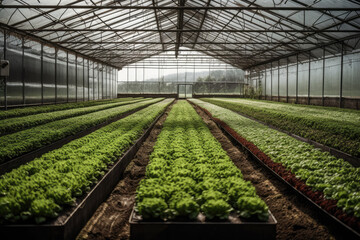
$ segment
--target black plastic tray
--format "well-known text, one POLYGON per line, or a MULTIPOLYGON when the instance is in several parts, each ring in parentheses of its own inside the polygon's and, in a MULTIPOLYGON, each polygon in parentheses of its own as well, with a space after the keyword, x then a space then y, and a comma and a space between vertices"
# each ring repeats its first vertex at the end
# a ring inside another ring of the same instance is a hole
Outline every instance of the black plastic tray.
POLYGON ((212 239, 216 240, 225 239, 241 239, 264 240, 276 239, 276 227, 277 221, 269 210, 269 220, 265 222, 245 221, 233 216, 229 216, 229 220, 223 221, 202 221, 201 218, 195 221, 142 221, 140 216, 137 215, 134 209, 133 210, 129 220, 130 226, 130 240, 180 240, 193 239, 200 240, 202 239, 207 240, 212 239))
POLYGON ((18 167, 26 163, 31 161, 37 157, 39 157, 43 154, 59 148, 73 140, 83 137, 109 124, 132 114, 153 104, 152 102, 151 104, 137 108, 122 114, 114 118, 109 119, 104 122, 94 126, 86 129, 75 134, 64 138, 47 145, 40 148, 24 154, 20 156, 6 162, 0 165, 0 175, 10 171, 13 169, 18 167))
POLYGON ((128 151, 115 163, 111 167, 108 171, 84 198, 79 202, 75 208, 70 210, 52 222, 38 225, 34 224, 10 225, 0 225, 0 237, 3 239, 26 239, 49 240, 63 240, 74 239, 82 228, 91 217, 98 207, 107 197, 112 191, 121 178, 124 171, 137 152, 141 145, 149 135, 152 129, 156 123, 165 112, 165 109, 153 122, 150 126, 128 151), (60 224, 58 219, 63 219, 60 224))

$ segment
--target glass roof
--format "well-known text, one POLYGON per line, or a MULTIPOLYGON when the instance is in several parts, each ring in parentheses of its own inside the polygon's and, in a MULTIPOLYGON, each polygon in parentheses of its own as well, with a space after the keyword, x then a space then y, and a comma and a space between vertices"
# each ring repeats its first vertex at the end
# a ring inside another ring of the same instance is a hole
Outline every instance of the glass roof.
MULTIPOLYGON (((353 0, 200 0, 107 0, 103 1, 95 0, 14 0, 16 1, 0 0, 0 25, 21 30, 103 62, 113 62, 116 67, 120 68, 164 52, 174 51, 175 55, 184 55, 188 52, 179 51, 180 47, 194 50, 215 58, 233 66, 245 69, 296 53, 334 43, 343 42, 345 47, 351 50, 359 48, 359 42, 351 39, 360 37, 360 2, 353 0)), ((340 46, 331 45, 333 54, 342 50, 340 46)))

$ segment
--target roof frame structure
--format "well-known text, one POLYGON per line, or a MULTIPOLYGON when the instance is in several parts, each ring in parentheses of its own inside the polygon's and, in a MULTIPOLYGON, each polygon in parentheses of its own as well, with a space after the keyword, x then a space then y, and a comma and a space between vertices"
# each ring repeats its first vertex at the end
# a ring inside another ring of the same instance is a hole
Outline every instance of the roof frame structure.
POLYGON ((0 7, 0 26, 34 36, 101 62, 110 62, 119 69, 125 66, 168 51, 174 51, 176 56, 189 54, 194 50, 239 68, 247 69, 301 53, 312 54, 311 50, 328 46, 329 52, 336 53, 342 50, 335 44, 341 42, 346 49, 356 49, 360 47, 357 41, 351 39, 360 37, 360 2, 349 0, 340 1, 330 0, 297 0, 277 1, 255 0, 199 0, 195 1, 177 0, 125 0, 119 1, 107 0, 103 1, 97 0, 62 0, 41 2, 34 0, 15 0, 8 4, 3 1, 0 7))

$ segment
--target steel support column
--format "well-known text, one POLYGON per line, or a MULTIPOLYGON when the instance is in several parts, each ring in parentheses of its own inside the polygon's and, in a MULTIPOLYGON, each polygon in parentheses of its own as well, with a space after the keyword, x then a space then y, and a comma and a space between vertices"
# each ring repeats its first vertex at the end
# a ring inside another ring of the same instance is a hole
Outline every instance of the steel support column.
POLYGON ((309 51, 309 60, 308 75, 308 95, 307 104, 310 105, 310 94, 311 90, 310 86, 311 82, 311 51, 309 51))
POLYGON ((25 76, 25 69, 24 65, 25 59, 25 41, 23 36, 22 39, 22 55, 21 72, 22 87, 22 91, 23 105, 25 106, 25 76))
POLYGON ((278 60, 278 84, 277 88, 278 92, 278 102, 280 102, 280 60, 278 60))
MULTIPOLYGON (((7 77, 4 77, 4 107, 6 111, 8 106, 7 101, 7 77)), ((7 32, 8 31, 4 30, 4 60, 6 60, 7 56, 7 32)))
POLYGON ((296 62, 297 60, 296 65, 296 99, 295 103, 298 104, 298 78, 299 70, 298 72, 299 68, 299 56, 297 53, 296 58, 296 62))
POLYGON ((325 103, 324 99, 325 81, 325 59, 326 51, 326 47, 324 47, 323 50, 323 63, 322 68, 323 72, 322 77, 322 104, 324 107, 325 103))
POLYGON ((286 101, 288 104, 289 100, 288 88, 289 78, 289 58, 287 58, 286 74, 286 101))
POLYGON ((69 102, 69 58, 68 54, 69 55, 67 51, 66 53, 66 67, 67 65, 66 70, 66 76, 67 92, 67 102, 69 102))
POLYGON ((341 67, 340 84, 339 103, 339 107, 342 108, 343 106, 343 98, 342 100, 343 96, 343 71, 344 59, 343 61, 344 55, 344 44, 342 41, 341 46, 341 67))
POLYGON ((58 54, 58 50, 59 49, 55 48, 55 57, 54 61, 55 65, 54 67, 55 67, 54 71, 55 70, 54 80, 55 86, 55 105, 57 102, 57 89, 58 91, 57 87, 58 89, 57 82, 57 62, 58 54))
POLYGON ((270 71, 271 77, 270 75, 271 79, 270 77, 271 82, 271 86, 270 91, 271 89, 270 94, 270 101, 274 100, 273 99, 272 96, 273 98, 273 62, 271 62, 271 66, 270 71))
POLYGON ((44 104, 44 80, 43 73, 44 75, 43 70, 43 55, 44 49, 43 51, 44 46, 41 42, 41 68, 40 72, 41 70, 41 75, 40 80, 41 78, 41 104, 44 104))

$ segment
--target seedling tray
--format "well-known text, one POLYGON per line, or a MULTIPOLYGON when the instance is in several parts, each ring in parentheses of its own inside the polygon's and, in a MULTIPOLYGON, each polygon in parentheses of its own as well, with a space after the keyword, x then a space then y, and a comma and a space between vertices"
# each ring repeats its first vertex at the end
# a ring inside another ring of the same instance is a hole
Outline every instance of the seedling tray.
POLYGON ((121 178, 124 171, 129 163, 134 157, 141 145, 149 135, 152 129, 156 123, 165 112, 165 111, 157 117, 150 126, 143 134, 125 154, 109 168, 107 172, 92 189, 87 195, 77 201, 77 205, 65 212, 52 222, 37 225, 35 224, 18 224, 0 225, 0 235, 2 239, 16 239, 59 240, 65 240, 74 239, 82 228, 91 217, 101 203, 107 198, 121 178))
POLYGON ((269 240, 276 238, 276 227, 277 221, 269 210, 269 218, 267 222, 260 222, 241 219, 234 215, 230 215, 228 220, 217 220, 207 221, 203 215, 199 215, 197 219, 193 221, 145 221, 133 210, 129 220, 130 224, 130 240, 182 240, 186 239, 207 240, 212 239, 216 240, 223 239, 235 239, 269 240))

